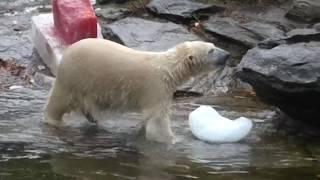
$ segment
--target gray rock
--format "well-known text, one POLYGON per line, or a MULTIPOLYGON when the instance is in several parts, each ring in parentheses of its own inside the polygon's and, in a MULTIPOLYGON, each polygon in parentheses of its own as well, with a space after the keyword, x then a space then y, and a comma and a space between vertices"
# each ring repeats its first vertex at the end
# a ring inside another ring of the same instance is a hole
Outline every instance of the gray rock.
POLYGON ((204 27, 205 31, 215 35, 221 36, 222 37, 236 42, 249 48, 256 46, 258 42, 267 38, 275 37, 278 38, 283 36, 284 32, 273 25, 269 24, 265 24, 257 22, 252 22, 244 24, 241 24, 234 20, 230 18, 222 18, 214 17, 216 18, 211 18, 206 22, 204 23, 204 27))
POLYGON ((56 79, 50 76, 48 76, 42 73, 36 72, 34 76, 34 80, 37 85, 43 87, 45 89, 50 89, 53 85, 55 80, 56 79))
POLYGON ((215 72, 211 72, 207 74, 204 74, 198 77, 193 78, 185 84, 177 89, 182 90, 184 90, 190 92, 198 92, 205 95, 220 95, 225 94, 231 91, 232 88, 238 88, 243 87, 243 84, 239 84, 239 80, 234 77, 235 71, 236 73, 236 68, 232 67, 226 66, 222 71, 217 73, 215 72))
POLYGON ((0 57, 4 59, 11 59, 11 58, 15 59, 19 61, 24 61, 22 60, 31 58, 33 51, 33 46, 30 42, 28 38, 29 37, 24 36, 20 37, 15 36, 11 36, 1 37, 1 34, 0 36, 1 39, 0 44, 0 57))
POLYGON ((179 23, 192 20, 193 19, 200 18, 204 16, 208 17, 207 16, 206 14, 219 12, 220 11, 224 10, 224 7, 211 4, 207 4, 192 0, 174 0, 176 1, 168 0, 151 0, 151 1, 147 6, 148 9, 155 14, 168 19, 177 23, 179 23))
POLYGON ((206 22, 204 23, 204 27, 205 31, 211 33, 215 35, 221 36, 228 39, 235 41, 249 47, 253 47, 259 40, 259 36, 256 35, 241 27, 239 23, 230 18, 211 18, 206 22))
POLYGON ((255 48, 249 51, 243 58, 239 66, 239 74, 241 79, 251 84, 260 98, 276 106, 293 118, 296 119, 315 124, 320 125, 320 112, 320 63, 319 59, 320 55, 320 42, 310 42, 308 43, 285 44, 269 49, 265 49, 255 48))
POLYGON ((319 41, 320 41, 320 32, 313 28, 314 29, 309 29, 305 28, 303 29, 295 29, 286 33, 286 36, 282 38, 277 38, 273 39, 272 37, 270 40, 270 38, 263 41, 258 44, 259 47, 267 49, 270 49, 277 46, 281 44, 290 44, 302 42, 319 41))
POLYGON ((289 11, 288 10, 287 17, 289 17, 294 18, 300 20, 307 21, 311 21, 320 20, 320 10, 319 12, 320 6, 320 1, 318 0, 295 0, 293 5, 289 11))
POLYGON ((308 22, 296 21, 286 17, 286 15, 291 6, 292 2, 291 1, 293 0, 287 0, 287 2, 283 4, 280 5, 273 1, 268 1, 268 3, 264 3, 264 5, 256 6, 253 5, 248 7, 245 6, 246 3, 242 3, 236 9, 231 11, 231 15, 227 15, 227 16, 236 18, 240 18, 240 20, 253 20, 257 22, 275 24, 285 31, 289 31, 295 28, 303 28, 309 25, 306 23, 308 22))
POLYGON ((135 49, 144 50, 161 51, 169 49, 177 44, 185 41, 200 40, 200 38, 195 35, 188 32, 188 30, 183 27, 173 23, 169 22, 159 22, 142 19, 140 18, 129 17, 110 24, 103 27, 104 29, 103 35, 107 38, 135 49))
POLYGON ((26 60, 24 59, 30 59, 33 53, 33 46, 29 39, 29 33, 31 33, 27 30, 30 28, 30 19, 29 15, 19 15, 15 16, 3 16, 0 20, 0 57, 3 59, 15 59, 21 62, 26 60), (17 31, 16 27, 19 27, 19 31, 17 31))
POLYGON ((286 38, 297 38, 297 36, 302 36, 315 35, 320 34, 320 32, 319 32, 315 29, 310 29, 304 28, 306 29, 295 29, 290 31, 286 33, 286 38))
POLYGON ((113 3, 113 2, 118 3, 124 3, 128 1, 129 0, 98 0, 96 1, 100 4, 113 3))
MULTIPOLYGON (((30 89, 31 88, 23 88, 19 89, 3 91, 2 90, 0 97, 0 106, 2 107, 0 111, 0 123, 3 129, 11 126, 12 124, 16 124, 16 127, 18 127, 17 122, 17 120, 21 118, 21 119, 31 117, 35 114, 38 114, 43 108, 45 104, 47 95, 48 93, 47 91, 30 89)), ((23 122, 20 122, 21 125, 23 125, 23 122)))
POLYGON ((25 12, 27 8, 40 6, 45 4, 49 4, 50 1, 46 0, 47 1, 43 1, 25 0, 16 0, 12 1, 11 0, 7 1, 0 1, 0 13, 7 12, 11 12, 15 11, 21 13, 21 12, 25 12))
POLYGON ((320 23, 316 23, 318 24, 314 24, 313 28, 318 31, 320 31, 320 23))
POLYGON ((104 20, 113 21, 118 20, 123 18, 129 13, 128 9, 119 7, 114 5, 107 5, 109 6, 105 6, 100 9, 96 10, 96 15, 99 17, 104 20))
POLYGON ((280 38, 284 36, 285 35, 284 31, 276 27, 275 25, 262 23, 256 22, 251 22, 243 24, 242 23, 242 27, 253 33, 257 35, 261 38, 263 39, 272 38, 280 38))

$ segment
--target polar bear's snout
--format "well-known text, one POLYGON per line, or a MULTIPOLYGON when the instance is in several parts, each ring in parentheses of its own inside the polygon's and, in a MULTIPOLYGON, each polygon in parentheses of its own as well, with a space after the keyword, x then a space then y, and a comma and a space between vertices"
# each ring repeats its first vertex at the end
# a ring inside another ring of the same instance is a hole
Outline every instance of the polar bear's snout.
POLYGON ((214 65, 225 65, 230 56, 230 53, 222 49, 216 47, 210 54, 209 58, 209 62, 211 60, 214 65))

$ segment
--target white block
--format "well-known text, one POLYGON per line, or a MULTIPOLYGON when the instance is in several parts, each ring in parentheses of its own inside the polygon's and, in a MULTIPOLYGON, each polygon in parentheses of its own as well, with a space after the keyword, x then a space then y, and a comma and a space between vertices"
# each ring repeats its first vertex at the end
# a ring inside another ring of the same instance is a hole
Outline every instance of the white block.
MULTIPOLYGON (((48 67, 54 76, 56 76, 57 72, 57 68, 60 63, 63 52, 67 45, 63 43, 61 39, 55 34, 54 29, 53 15, 54 14, 51 13, 47 14, 42 14, 35 16, 32 17, 32 29, 31 40, 33 43, 38 53, 42 59, 43 61, 48 67)), ((103 38, 101 33, 101 29, 99 25, 100 24, 97 24, 98 28, 98 38, 103 38)))

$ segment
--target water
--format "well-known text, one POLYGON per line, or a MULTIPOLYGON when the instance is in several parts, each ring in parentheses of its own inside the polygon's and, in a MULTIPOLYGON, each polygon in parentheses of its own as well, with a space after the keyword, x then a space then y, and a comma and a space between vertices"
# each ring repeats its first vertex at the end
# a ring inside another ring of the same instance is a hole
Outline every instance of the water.
MULTIPOLYGON (((81 116, 73 115, 67 117, 66 125, 58 129, 46 126, 42 122, 43 114, 42 110, 49 91, 39 88, 23 88, 19 89, 0 91, 0 180, 16 180, 25 179, 36 180, 40 179, 49 180, 57 179, 62 180, 81 179, 79 180, 120 179, 162 180, 209 179, 226 180, 233 179, 258 180, 309 179, 320 179, 319 161, 320 155, 320 145, 319 138, 294 130, 280 123, 286 120, 273 109, 251 98, 240 96, 214 97, 204 97, 196 99, 181 99, 175 102, 172 115, 173 129, 178 140, 177 144, 168 147, 164 145, 149 142, 144 139, 143 131, 140 131, 141 123, 141 114, 109 115, 107 121, 101 122, 98 126, 90 124, 81 116), (222 114, 230 118, 245 116, 254 120, 254 127, 249 136, 239 143, 221 144, 208 144, 195 139, 190 132, 187 122, 188 113, 197 108, 201 104, 211 104, 222 114)), ((50 11, 49 0, 9 0, 0 2, 0 38, 4 41, 0 41, 0 58, 14 57, 23 64, 28 64, 33 56, 32 45, 27 38, 30 28, 30 17, 33 13, 50 11), (41 9, 36 10, 35 5, 41 9)), ((0 87, 5 83, 3 74, 0 74, 0 87)), ((15 86, 9 77, 10 84, 15 86)))
POLYGON ((141 114, 109 115, 107 121, 100 122, 98 126, 90 124, 82 117, 76 114, 66 116, 66 125, 58 129, 47 126, 42 123, 42 109, 48 93, 46 90, 25 88, 1 92, 0 97, 0 148, 1 155, 0 162, 0 179, 111 179, 224 179, 315 179, 319 178, 320 172, 319 165, 320 145, 318 139, 303 135, 288 135, 285 130, 277 130, 274 121, 279 121, 279 117, 273 109, 250 98, 242 98, 237 96, 196 98, 183 99, 176 101, 173 107, 173 128, 178 140, 177 144, 170 146, 163 145, 146 141, 141 130, 141 114), (251 118, 255 121, 255 126, 249 136, 239 143, 221 144, 208 144, 195 139, 190 132, 187 122, 187 115, 201 103, 213 104, 223 114, 231 118, 244 115, 251 118))

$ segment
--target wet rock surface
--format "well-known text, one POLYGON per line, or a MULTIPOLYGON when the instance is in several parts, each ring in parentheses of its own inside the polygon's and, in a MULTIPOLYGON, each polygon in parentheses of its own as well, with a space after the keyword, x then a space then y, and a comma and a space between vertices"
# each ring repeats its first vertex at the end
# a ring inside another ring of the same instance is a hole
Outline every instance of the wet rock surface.
POLYGON ((98 0, 96 1, 100 4, 113 3, 124 3, 128 1, 129 0, 98 0))
POLYGON ((204 17, 208 17, 208 14, 213 14, 220 11, 224 10, 224 7, 205 3, 202 3, 198 1, 192 0, 178 0, 174 1, 168 0, 151 0, 150 3, 146 6, 152 13, 170 20, 176 22, 176 23, 187 22, 191 20, 198 20, 204 17))
POLYGON ((106 26, 105 29, 104 37, 125 45, 132 48, 141 50, 158 51, 164 51, 170 48, 175 46, 177 44, 185 41, 200 40, 200 38, 188 32, 188 30, 181 26, 170 22, 158 22, 144 19, 140 18, 129 17, 124 19, 120 20, 106 26))
POLYGON ((204 24, 204 30, 210 33, 214 34, 241 44, 249 48, 255 47, 258 42, 267 38, 279 38, 283 36, 284 32, 280 29, 278 29, 275 25, 263 23, 256 22, 252 22, 241 24, 234 20, 230 18, 211 18, 206 22, 204 24))
POLYGON ((96 15, 101 19, 104 21, 112 22, 126 17, 129 12, 129 10, 127 8, 119 7, 119 5, 114 5, 114 4, 112 5, 106 5, 101 8, 100 7, 97 11, 96 9, 96 15))
POLYGON ((247 22, 254 21, 262 23, 270 24, 274 24, 278 26, 280 27, 278 28, 285 30, 285 31, 289 31, 296 28, 304 28, 310 25, 309 24, 308 22, 298 21, 295 20, 287 17, 286 15, 292 5, 292 1, 290 0, 286 0, 285 2, 281 3, 277 3, 274 1, 271 3, 262 5, 260 4, 252 3, 251 6, 236 6, 238 10, 232 11, 226 16, 228 17, 232 17, 239 20, 241 22, 247 22))
POLYGON ((310 42, 308 43, 304 43, 286 44, 280 45, 271 49, 264 49, 256 48, 249 50, 240 63, 241 72, 240 73, 242 79, 248 82, 253 86, 259 97, 277 106, 286 113, 294 118, 320 125, 318 119, 320 118, 319 113, 320 81, 320 63, 318 58, 320 55, 320 42, 310 42))
POLYGON ((33 51, 33 47, 28 38, 28 31, 27 31, 30 27, 31 26, 22 21, 26 20, 25 19, 22 15, 17 17, 6 16, 2 15, 3 17, 4 18, 0 18, 0 39, 1 37, 0 46, 0 57, 4 59, 8 59, 13 58, 22 61, 26 59, 30 59, 32 55, 33 51))
POLYGON ((225 67, 222 71, 218 72, 209 72, 208 74, 204 74, 197 77, 192 78, 187 82, 178 88, 178 90, 184 90, 188 92, 197 92, 206 95, 220 94, 224 94, 230 92, 234 87, 231 86, 231 84, 234 86, 242 86, 240 87, 246 86, 240 83, 243 83, 239 81, 234 77, 231 76, 236 72, 236 68, 234 67, 225 67), (237 85, 240 84, 242 85, 237 85))
POLYGON ((279 45, 284 44, 292 44, 301 42, 320 41, 320 31, 314 28, 313 29, 309 28, 299 29, 300 28, 289 31, 285 34, 287 35, 282 38, 270 38, 260 42, 258 45, 259 47, 267 49, 270 49, 279 45))
POLYGON ((317 0, 295 0, 293 4, 291 9, 288 11, 287 16, 289 17, 298 19, 304 21, 320 21, 320 14, 319 10, 320 6, 320 2, 317 0))

